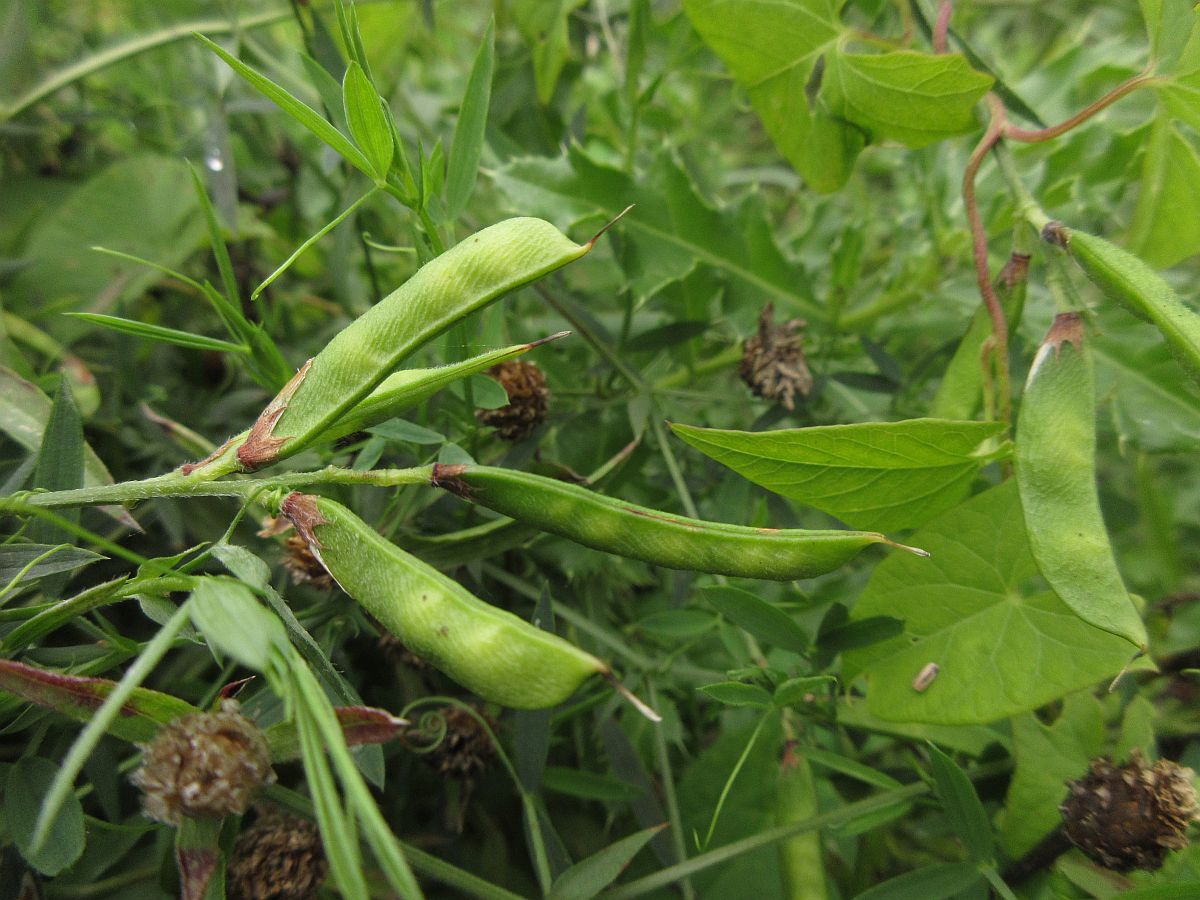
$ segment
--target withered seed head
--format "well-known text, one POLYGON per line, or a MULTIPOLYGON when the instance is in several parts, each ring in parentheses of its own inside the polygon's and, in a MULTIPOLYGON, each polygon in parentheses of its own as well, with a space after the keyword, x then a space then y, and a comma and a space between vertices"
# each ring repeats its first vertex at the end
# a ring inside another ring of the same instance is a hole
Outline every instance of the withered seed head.
MULTIPOLYGON (((434 767, 440 775, 447 778, 468 779, 482 771, 495 753, 495 749, 487 732, 474 717, 460 707, 452 707, 441 712, 446 724, 446 733, 440 744, 433 750, 422 757, 426 762, 434 767)), ((494 730, 496 723, 481 710, 476 710, 494 730)))
POLYGON ((509 399, 508 405, 495 409, 475 411, 479 423, 495 427, 499 436, 507 441, 519 441, 529 436, 546 418, 550 394, 544 374, 535 364, 521 360, 510 360, 498 364, 487 370, 487 374, 499 383, 505 390, 509 399))
POLYGON ((151 743, 140 745, 145 756, 131 779, 143 792, 142 806, 147 815, 161 822, 177 825, 185 818, 219 818, 228 814, 245 812, 258 786, 275 781, 268 747, 262 733, 254 723, 239 712, 236 701, 226 700, 219 712, 199 713, 182 717, 162 728, 151 743))
POLYGON ((794 319, 778 325, 774 324, 773 304, 767 304, 760 314, 757 333, 746 341, 739 371, 742 379, 758 397, 777 401, 789 410, 795 409, 795 395, 807 396, 813 385, 813 378, 807 366, 803 350, 803 340, 800 331, 806 324, 804 320, 794 319))
POLYGON ((1180 849, 1188 845, 1187 827, 1198 816, 1197 797, 1192 782, 1195 772, 1168 760, 1159 760, 1150 768, 1136 749, 1129 762, 1116 767, 1107 756, 1092 760, 1088 774, 1081 779, 1067 782, 1069 792, 1061 808, 1065 831, 1070 840, 1095 862, 1117 871, 1136 869, 1155 870, 1161 866, 1169 850, 1180 849))
POLYGON ((328 866, 316 824, 306 819, 292 816, 273 815, 262 818, 251 828, 241 833, 234 846, 227 869, 227 889, 230 900, 310 900, 317 896, 317 889, 326 877, 328 866))

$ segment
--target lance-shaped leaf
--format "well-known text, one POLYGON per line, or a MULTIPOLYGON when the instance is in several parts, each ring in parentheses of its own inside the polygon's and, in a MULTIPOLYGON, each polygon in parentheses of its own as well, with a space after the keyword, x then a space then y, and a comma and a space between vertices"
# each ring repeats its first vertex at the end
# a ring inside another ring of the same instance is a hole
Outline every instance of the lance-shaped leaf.
MULTIPOLYGON (((409 721, 393 715, 385 710, 366 706, 348 706, 334 709, 348 746, 356 746, 385 743, 401 738, 409 721)), ((295 721, 280 722, 267 729, 265 735, 273 761, 289 760, 301 757, 301 742, 295 721)))
POLYGON ((988 455, 980 452, 980 444, 1005 430, 1001 423, 921 419, 890 423, 867 423, 760 432, 733 431, 672 424, 673 431, 689 444, 753 482, 782 495, 809 504, 839 518, 855 528, 884 531, 918 526, 961 501, 988 455))
MULTIPOLYGON (((75 676, 45 670, 12 660, 0 660, 0 689, 16 695, 32 703, 49 708, 76 720, 87 722, 116 686, 115 682, 104 678, 75 676)), ((152 739, 161 726, 180 716, 199 711, 196 707, 174 696, 145 688, 136 688, 108 730, 114 736, 132 742, 144 742, 152 739)))

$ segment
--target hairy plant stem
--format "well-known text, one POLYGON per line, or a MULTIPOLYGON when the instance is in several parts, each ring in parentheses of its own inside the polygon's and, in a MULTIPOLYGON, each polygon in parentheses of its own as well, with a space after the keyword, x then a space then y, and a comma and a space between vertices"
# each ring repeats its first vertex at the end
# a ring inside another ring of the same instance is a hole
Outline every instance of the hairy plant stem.
POLYGON ((274 489, 289 489, 322 484, 363 484, 386 487, 428 483, 433 469, 429 466, 361 471, 329 466, 315 471, 289 473, 263 478, 249 478, 233 480, 203 481, 175 472, 148 479, 62 491, 27 492, 0 499, 0 514, 20 514, 23 507, 58 508, 133 502, 148 499, 178 497, 227 496, 251 499, 264 491, 274 489))
POLYGON ((1006 317, 992 284, 988 259, 987 237, 977 203, 975 181, 980 167, 984 159, 1002 137, 1006 121, 1005 109, 1001 101, 990 93, 987 98, 991 115, 987 129, 971 155, 964 172, 962 191, 972 237, 974 263, 979 291, 992 322, 992 360, 996 374, 996 389, 997 413, 999 420, 1007 424, 1012 421, 1011 396, 1008 360, 1008 329, 1006 317))

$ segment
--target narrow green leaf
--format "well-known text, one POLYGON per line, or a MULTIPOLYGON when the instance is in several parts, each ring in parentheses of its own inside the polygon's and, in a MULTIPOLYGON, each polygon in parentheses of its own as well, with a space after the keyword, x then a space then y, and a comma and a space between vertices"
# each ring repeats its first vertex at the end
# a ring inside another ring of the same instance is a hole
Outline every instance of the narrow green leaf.
POLYGON ((817 637, 817 645, 822 652, 832 654, 873 645, 897 636, 904 631, 904 620, 892 616, 881 615, 860 618, 827 628, 824 623, 817 637))
POLYGON ((57 573, 72 571, 106 558, 87 549, 73 547, 67 544, 56 544, 8 543, 0 545, 0 597, 5 588, 16 579, 20 578, 22 582, 57 573))
POLYGON ((394 151, 391 131, 382 109, 382 100, 375 88, 358 63, 352 60, 348 65, 343 81, 343 101, 350 130, 355 142, 370 161, 376 181, 385 179, 390 168, 394 151))
POLYGON ((983 877, 976 866, 965 863, 947 863, 933 865, 906 873, 881 883, 857 895, 853 900, 943 900, 959 895, 971 887, 983 877))
POLYGON ((494 60, 494 36, 495 24, 493 18, 489 22, 481 45, 473 65, 459 111, 449 155, 446 185, 447 218, 454 221, 466 208, 473 192, 481 159, 491 94, 494 60))
POLYGON ((641 789, 613 776, 564 767, 549 766, 544 769, 540 784, 547 790, 570 796, 603 802, 628 803, 638 799, 643 793, 641 789))
POLYGON ((812 505, 839 518, 855 528, 886 530, 915 527, 962 501, 987 457, 979 453, 982 442, 1005 431, 1002 423, 918 419, 899 422, 838 425, 760 432, 733 431, 672 424, 672 430, 690 445, 757 484, 782 495, 812 505))
POLYGON ((244 345, 166 327, 103 314, 75 312, 65 314, 118 332, 191 349, 238 353, 248 353, 248 348, 244 345))
POLYGON ((194 166, 188 165, 199 203, 204 215, 211 247, 219 269, 226 297, 236 306, 240 303, 240 295, 233 265, 219 220, 201 176, 194 166))
POLYGON ((587 900, 596 896, 617 878, 639 851, 667 826, 663 824, 651 827, 619 840, 574 865, 557 878, 547 896, 548 900, 587 900))
POLYGON ((772 696, 773 704, 778 708, 809 702, 808 698, 830 686, 836 685, 837 677, 830 675, 792 678, 785 681, 776 688, 772 696))
POLYGON ((842 755, 816 747, 802 744, 795 744, 794 751, 812 762, 865 783, 888 791, 902 786, 900 782, 884 773, 842 755))
POLYGON ((703 693, 723 704, 736 707, 753 707, 763 708, 771 706, 771 695, 762 687, 758 685, 732 681, 727 681, 702 686, 697 689, 703 693))
MULTIPOLYGON (((73 676, 41 669, 13 660, 0 660, 0 688, 29 702, 52 709, 77 721, 88 722, 116 687, 116 682, 101 678, 73 676)), ((145 742, 152 739, 161 726, 181 716, 198 711, 192 705, 171 695, 143 688, 135 688, 122 706, 120 715, 108 725, 108 733, 127 741, 145 742)))
POLYGON ((190 613, 194 625, 217 650, 251 669, 262 672, 268 670, 274 651, 288 646, 286 633, 278 618, 262 606, 249 588, 240 582, 224 577, 215 576, 201 579, 192 593, 190 613))
POLYGON ((67 797, 48 826, 46 838, 39 849, 34 847, 34 823, 38 821, 40 809, 60 770, 52 761, 36 757, 26 757, 19 760, 10 770, 5 791, 4 808, 6 824, 18 849, 27 862, 44 875, 54 876, 72 864, 82 855, 86 840, 83 814, 80 802, 73 794, 67 797))
POLYGON ((196 34, 196 38, 208 47, 257 90, 273 102, 292 118, 337 152, 352 165, 370 177, 375 178, 372 162, 340 132, 314 110, 263 75, 234 57, 218 45, 202 35, 196 34))
POLYGON ((807 652, 810 642, 809 636, 782 610, 746 591, 726 586, 705 587, 701 592, 701 596, 727 619, 768 644, 799 653, 807 652))
MULTIPOLYGON (((84 441, 82 425, 72 392, 65 376, 60 376, 59 386, 44 429, 32 486, 49 490, 68 490, 82 487, 84 483, 84 441)), ((31 523, 26 533, 29 539, 42 543, 73 542, 73 536, 65 533, 59 528, 39 520, 31 523)), ((79 520, 79 510, 72 509, 61 512, 64 517, 74 522, 79 520)), ((54 590, 55 594, 67 580, 62 576, 54 590)))
POLYGON ((931 743, 928 747, 937 791, 951 824, 951 832, 959 837, 973 860, 980 863, 991 863, 994 859, 994 846, 990 821, 972 783, 952 759, 931 743))

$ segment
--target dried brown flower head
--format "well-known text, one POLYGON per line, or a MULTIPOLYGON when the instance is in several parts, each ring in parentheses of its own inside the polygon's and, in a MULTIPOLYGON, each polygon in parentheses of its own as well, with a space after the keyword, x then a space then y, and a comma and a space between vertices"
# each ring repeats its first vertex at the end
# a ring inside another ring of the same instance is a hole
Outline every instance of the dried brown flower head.
POLYGON ((813 378, 808 368, 803 351, 803 339, 800 331, 807 323, 801 319, 793 319, 778 325, 774 323, 773 304, 766 304, 760 315, 757 333, 746 341, 739 371, 742 379, 758 397, 779 402, 788 410, 794 410, 796 395, 807 396, 813 385, 813 378))
POLYGON ((285 553, 282 560, 283 565, 290 573, 293 584, 310 583, 317 588, 332 588, 333 580, 311 549, 307 541, 300 534, 294 533, 289 535, 285 542, 285 553))
MULTIPOLYGON (((468 779, 482 771, 495 753, 495 749, 488 732, 475 717, 461 707, 451 707, 439 713, 445 722, 446 730, 445 736, 435 749, 423 755, 423 759, 437 770, 440 775, 447 778, 468 779)), ((475 710, 494 731, 496 723, 480 709, 475 710)))
POLYGON ((230 900, 310 900, 317 896, 317 889, 327 876, 328 866, 316 824, 306 819, 292 816, 271 815, 260 819, 253 827, 241 833, 234 846, 227 869, 227 890, 230 900))
POLYGON ((236 701, 224 701, 221 711, 184 716, 163 727, 152 742, 141 745, 143 760, 131 779, 143 792, 143 808, 147 815, 161 822, 177 825, 185 818, 218 818, 228 814, 245 812, 257 787, 274 780, 267 743, 255 723, 239 713, 236 701))
POLYGON ((1069 793, 1061 808, 1067 837, 1090 858, 1104 867, 1119 871, 1138 869, 1155 870, 1161 866, 1169 850, 1180 849, 1188 845, 1187 828, 1197 817, 1197 798, 1192 782, 1195 772, 1168 760, 1160 760, 1148 767, 1136 749, 1128 763, 1117 767, 1107 756, 1092 760, 1088 774, 1081 779, 1067 782, 1069 793))
POLYGON ((510 441, 519 441, 529 436, 546 418, 550 393, 543 373, 535 364, 520 360, 511 360, 497 364, 487 370, 487 374, 499 383, 506 391, 510 402, 506 406, 489 410, 481 409, 475 411, 479 423, 495 427, 500 438, 510 441))

